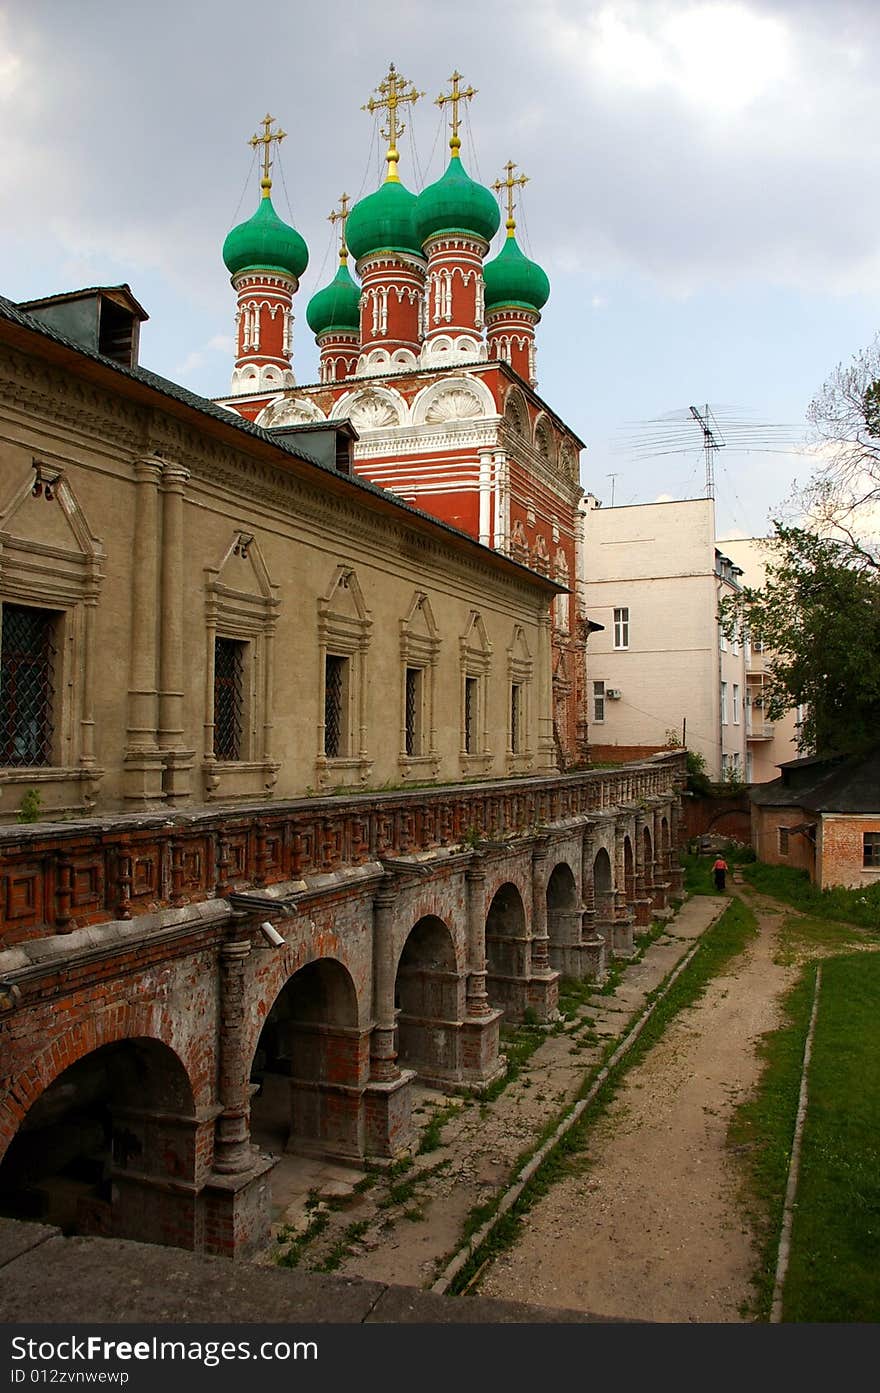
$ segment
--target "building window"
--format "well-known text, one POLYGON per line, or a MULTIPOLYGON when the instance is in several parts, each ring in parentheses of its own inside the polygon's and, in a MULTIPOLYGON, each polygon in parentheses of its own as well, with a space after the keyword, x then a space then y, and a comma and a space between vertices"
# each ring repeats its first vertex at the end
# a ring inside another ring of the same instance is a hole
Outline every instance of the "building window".
POLYGON ((474 677, 466 677, 464 693, 464 745, 465 753, 472 754, 476 752, 477 747, 479 689, 479 680, 474 677))
POLYGON ((346 715, 349 659, 337 655, 327 654, 325 660, 324 746, 324 754, 329 758, 337 758, 346 756, 348 733, 346 715))
POLYGON ((719 645, 721 653, 726 653, 728 650, 728 641, 725 632, 721 629, 719 636, 719 645))
POLYGON ((863 837, 863 864, 864 868, 880 869, 880 832, 864 832, 863 837))
POLYGON ((219 637, 215 640, 214 667, 214 753, 216 759, 226 761, 240 761, 242 757, 244 700, 244 642, 219 637))
POLYGON ((614 649, 625 649, 629 647, 629 636, 630 614, 629 607, 625 608, 615 608, 613 612, 614 634, 614 649))
POLYGON ((732 691, 733 724, 740 724, 740 689, 738 684, 732 684, 732 691))
POLYGON ((7 767, 49 766, 52 762, 55 666, 56 652, 55 633, 59 615, 55 612, 7 603, 3 605, 2 636, 0 643, 0 764, 7 767))
POLYGON ((510 690, 510 752, 516 754, 521 751, 522 741, 522 688, 520 684, 512 683, 510 690))
POLYGON ((593 718, 594 722, 600 723, 604 721, 605 713, 605 680, 593 681, 593 718))
POLYGON ((778 827, 778 851, 780 855, 789 856, 789 840, 790 832, 788 828, 784 827, 778 827))
MULTIPOLYGON (((323 690, 317 694, 318 732, 316 769, 319 787, 340 783, 340 774, 349 778, 345 771, 355 770, 362 782, 366 779, 372 764, 367 751, 368 715, 368 654, 372 629, 372 620, 354 570, 349 565, 339 564, 335 569, 328 592, 318 600, 318 671, 323 682, 323 690)), ((402 740, 403 670, 401 670, 397 712, 398 729, 402 740)))
MULTIPOLYGON (((472 610, 465 631, 460 637, 461 705, 460 758, 466 762, 464 769, 488 768, 492 760, 488 723, 489 715, 489 679, 492 650, 481 614, 472 610)), ((530 665, 520 657, 520 646, 515 632, 513 647, 508 650, 508 680, 522 682, 530 665)), ((505 721, 502 708, 499 712, 495 727, 500 727, 499 734, 503 732, 505 721)))
POLYGON ((440 641, 429 598, 425 591, 414 591, 407 613, 400 622, 401 696, 401 713, 398 761, 404 779, 415 764, 424 772, 436 775, 439 765, 434 714, 436 678, 440 641))
POLYGON ((422 707, 423 673, 419 668, 407 667, 405 674, 405 750, 408 757, 422 754, 422 707))
POLYGON ((728 684, 722 680, 720 687, 720 716, 721 724, 728 724, 727 692, 728 684))

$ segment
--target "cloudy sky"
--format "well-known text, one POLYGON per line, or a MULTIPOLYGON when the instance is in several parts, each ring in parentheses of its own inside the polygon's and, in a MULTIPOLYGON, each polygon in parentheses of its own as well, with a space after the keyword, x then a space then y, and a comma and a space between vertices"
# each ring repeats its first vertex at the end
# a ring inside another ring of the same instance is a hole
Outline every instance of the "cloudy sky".
MULTIPOLYGON (((522 201, 521 242, 551 277, 552 294, 539 329, 539 392, 587 443, 582 482, 606 502, 625 503, 700 494, 704 467, 696 429, 689 453, 655 456, 634 447, 652 434, 644 422, 709 402, 719 419, 788 426, 791 445, 803 434, 806 405, 834 367, 871 342, 880 328, 880 7, 875 0, 399 0, 350 0, 251 7, 231 0, 0 0, 0 291, 16 301, 88 284, 128 282, 151 316, 141 338, 144 364, 208 396, 226 392, 231 368, 233 294, 219 254, 227 229, 256 209, 259 191, 248 140, 269 110, 288 132, 275 173, 274 206, 304 234, 312 256, 299 293, 294 367, 300 383, 317 378, 317 353, 304 319, 305 302, 336 269, 328 213, 342 192, 371 192, 380 178, 373 119, 361 109, 391 61, 428 96, 416 106, 401 144, 403 181, 416 191, 443 171, 446 139, 434 99, 456 66, 477 89, 462 150, 470 173, 490 183, 510 158, 531 178, 522 201)), ((732 433, 717 462, 718 530, 759 534, 807 467, 802 455, 737 451, 732 433)))

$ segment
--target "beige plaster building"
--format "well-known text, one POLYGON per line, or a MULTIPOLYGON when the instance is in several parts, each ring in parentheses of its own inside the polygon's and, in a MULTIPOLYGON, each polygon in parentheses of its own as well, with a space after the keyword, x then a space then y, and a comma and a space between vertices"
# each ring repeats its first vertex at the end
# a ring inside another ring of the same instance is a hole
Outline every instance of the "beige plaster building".
POLYGON ((715 544, 714 500, 698 499, 606 508, 588 496, 584 516, 584 572, 587 615, 604 628, 591 636, 588 655, 589 730, 593 760, 635 758, 677 739, 705 757, 707 774, 715 780, 747 777, 747 656, 740 642, 727 642, 719 631, 718 612, 721 599, 738 591, 741 571, 715 544))
POLYGON ((126 289, 91 293, 75 306, 121 326, 124 345, 118 366, 53 334, 59 306, 56 299, 0 315, 5 388, 0 428, 0 583, 4 688, 0 790, 0 821, 15 820, 24 795, 36 792, 43 816, 297 795, 304 792, 555 770, 550 679, 550 604, 561 589, 555 582, 396 500, 351 472, 352 427, 346 422, 270 433, 137 367, 135 355, 139 307, 126 289))

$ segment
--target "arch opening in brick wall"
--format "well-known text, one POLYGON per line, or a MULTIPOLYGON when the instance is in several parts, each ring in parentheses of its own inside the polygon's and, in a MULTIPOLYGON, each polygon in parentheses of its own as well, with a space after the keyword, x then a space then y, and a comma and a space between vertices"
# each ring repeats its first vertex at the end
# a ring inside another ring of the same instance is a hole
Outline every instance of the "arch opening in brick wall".
POLYGON ((459 970, 453 937, 446 923, 437 916, 427 915, 418 920, 409 933, 400 955, 395 984, 395 1007, 397 1014, 397 1051, 399 1064, 416 1072, 423 1080, 436 1083, 444 1078, 455 1079, 459 1066, 459 1023, 464 1015, 466 976, 459 970))
POLYGON ((358 1154, 358 1110, 354 1091, 366 1083, 367 1032, 359 1028, 357 992, 349 970, 335 958, 319 958, 303 966, 289 978, 279 992, 264 1021, 251 1064, 251 1084, 256 1088, 251 1104, 251 1137, 270 1152, 295 1151, 313 1154, 358 1154))
POLYGON ((593 866, 593 881, 595 901, 597 916, 601 919, 613 917, 613 874, 611 860, 607 850, 602 846, 595 855, 593 866))
POLYGON ((554 868, 549 878, 546 891, 547 911, 547 923, 550 951, 551 964, 556 967, 561 960, 557 959, 557 951, 580 941, 581 911, 575 876, 567 862, 560 862, 554 868))
POLYGON ((509 996, 508 984, 514 980, 521 980, 527 976, 530 968, 530 947, 528 935, 528 922, 522 896, 515 885, 509 882, 498 888, 491 902, 486 921, 487 991, 491 1005, 504 1007, 508 1004, 509 996))
POLYGON ((58 1225, 65 1234, 97 1234, 174 1243, 179 1235, 166 1230, 174 1216, 166 1212, 162 1225, 145 1232, 145 1213, 170 1183, 193 1184, 197 1170, 195 1106, 192 1086, 184 1064, 170 1047, 155 1038, 122 1039, 85 1051, 36 1093, 0 1164, 0 1214, 58 1225))

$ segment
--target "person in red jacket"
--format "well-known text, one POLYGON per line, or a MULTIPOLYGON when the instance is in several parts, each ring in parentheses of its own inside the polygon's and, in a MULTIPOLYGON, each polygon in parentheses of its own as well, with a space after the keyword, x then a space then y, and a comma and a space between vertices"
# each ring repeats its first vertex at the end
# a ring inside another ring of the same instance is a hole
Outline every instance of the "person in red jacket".
POLYGON ((714 879, 716 891, 725 891, 725 885, 726 875, 728 868, 727 864, 720 853, 719 854, 713 866, 714 879))

